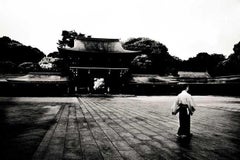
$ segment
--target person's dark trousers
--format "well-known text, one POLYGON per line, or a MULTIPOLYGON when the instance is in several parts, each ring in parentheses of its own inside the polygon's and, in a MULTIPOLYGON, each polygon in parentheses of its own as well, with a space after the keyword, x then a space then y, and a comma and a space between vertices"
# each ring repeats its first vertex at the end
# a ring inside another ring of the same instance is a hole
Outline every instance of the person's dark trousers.
POLYGON ((190 114, 188 114, 187 109, 187 107, 180 107, 179 112, 179 120, 180 126, 178 130, 178 135, 185 135, 189 136, 190 134, 190 114))

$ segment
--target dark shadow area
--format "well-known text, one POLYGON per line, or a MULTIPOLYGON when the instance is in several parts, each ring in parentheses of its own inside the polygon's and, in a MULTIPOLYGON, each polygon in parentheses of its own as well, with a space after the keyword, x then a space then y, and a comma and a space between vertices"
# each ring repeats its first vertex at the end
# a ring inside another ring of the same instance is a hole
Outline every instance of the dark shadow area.
POLYGON ((65 84, 50 84, 46 83, 46 84, 25 83, 17 84, 19 83, 14 84, 7 83, 0 85, 0 90, 1 88, 0 95, 1 96, 27 96, 31 97, 36 96, 44 97, 49 96, 68 96, 67 92, 68 86, 65 84))
MULTIPOLYGON (((66 82, 62 83, 58 82, 24 82, 8 81, 5 79, 0 79, 0 96, 28 96, 30 97, 35 96, 39 96, 44 97, 48 96, 52 97, 57 96, 65 97, 70 96, 76 96, 84 94, 89 94, 100 95, 108 94, 139 95, 177 95, 181 90, 181 84, 172 84, 150 83, 122 83, 118 82, 118 78, 104 79, 104 85, 98 84, 95 85, 104 86, 99 88, 95 87, 93 80, 86 77, 84 78, 81 77, 81 81, 79 80, 66 82)), ((194 95, 210 95, 233 96, 240 96, 240 83, 187 83, 190 88, 190 93, 194 95)), ((84 73, 82 76, 86 76, 84 73)), ((115 76, 112 72, 113 76, 115 76)))
MULTIPOLYGON (((237 84, 231 83, 233 84, 199 84, 195 83, 197 84, 188 84, 190 88, 190 93, 194 95, 212 95, 231 96, 239 96, 239 94, 240 84, 236 83, 237 84)), ((126 89, 126 93, 130 94, 141 95, 175 95, 179 93, 180 91, 181 85, 177 84, 170 85, 168 84, 158 84, 160 85, 152 84, 129 84, 126 89)))
POLYGON ((48 108, 44 108, 42 104, 35 103, 17 102, 19 103, 13 102, 4 102, 0 102, 0 160, 26 160, 30 159, 37 148, 46 132, 53 123, 55 123, 55 115, 48 116, 44 114, 48 112, 48 108), (45 116, 44 120, 39 121, 39 120, 45 116))
POLYGON ((177 138, 177 144, 181 147, 191 150, 192 149, 191 142, 192 137, 188 137, 184 138, 177 138))

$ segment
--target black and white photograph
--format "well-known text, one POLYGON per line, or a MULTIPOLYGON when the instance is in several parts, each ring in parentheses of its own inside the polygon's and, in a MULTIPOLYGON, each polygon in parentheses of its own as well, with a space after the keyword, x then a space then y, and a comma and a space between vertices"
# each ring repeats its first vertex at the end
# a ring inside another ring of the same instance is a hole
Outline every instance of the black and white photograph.
POLYGON ((0 0, 0 160, 238 160, 240 156, 240 0, 67 0, 0 0))

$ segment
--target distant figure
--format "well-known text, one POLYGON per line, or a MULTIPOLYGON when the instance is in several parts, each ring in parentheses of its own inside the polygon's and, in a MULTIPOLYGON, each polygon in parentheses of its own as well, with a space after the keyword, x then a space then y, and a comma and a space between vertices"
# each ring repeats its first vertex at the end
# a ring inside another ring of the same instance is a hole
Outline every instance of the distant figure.
POLYGON ((191 95, 188 93, 189 87, 190 86, 184 85, 183 88, 182 92, 179 95, 178 93, 177 99, 173 105, 171 109, 172 109, 172 114, 175 115, 179 112, 179 122, 180 126, 177 133, 177 137, 182 138, 189 137, 193 136, 192 135, 190 131, 190 116, 194 114, 193 113, 195 110, 195 104, 193 100, 191 95))

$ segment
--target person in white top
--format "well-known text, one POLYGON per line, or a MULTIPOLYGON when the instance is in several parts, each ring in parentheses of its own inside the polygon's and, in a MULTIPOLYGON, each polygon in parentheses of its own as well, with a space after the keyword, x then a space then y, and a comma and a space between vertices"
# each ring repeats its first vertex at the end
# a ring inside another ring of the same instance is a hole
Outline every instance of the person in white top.
POLYGON ((172 107, 172 114, 175 115, 179 112, 179 123, 180 125, 177 133, 177 137, 181 137, 181 138, 193 136, 192 135, 190 131, 190 116, 194 114, 193 113, 195 110, 195 106, 196 106, 193 100, 191 95, 188 93, 189 87, 190 86, 184 85, 184 90, 179 94, 178 94, 177 98, 172 107))

